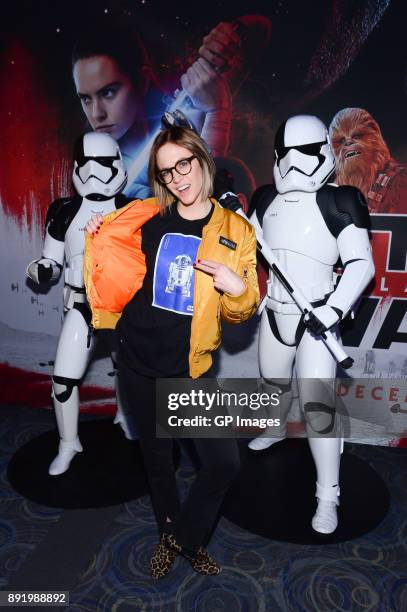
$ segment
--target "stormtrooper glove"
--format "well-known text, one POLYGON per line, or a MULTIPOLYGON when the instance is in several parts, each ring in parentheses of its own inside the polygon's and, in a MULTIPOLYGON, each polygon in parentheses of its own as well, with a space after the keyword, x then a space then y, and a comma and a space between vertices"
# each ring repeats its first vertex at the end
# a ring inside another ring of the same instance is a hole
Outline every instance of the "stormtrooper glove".
POLYGON ((338 323, 342 318, 343 312, 338 308, 327 305, 316 307, 312 312, 305 314, 304 321, 308 329, 314 334, 318 336, 323 334, 326 331, 338 323))

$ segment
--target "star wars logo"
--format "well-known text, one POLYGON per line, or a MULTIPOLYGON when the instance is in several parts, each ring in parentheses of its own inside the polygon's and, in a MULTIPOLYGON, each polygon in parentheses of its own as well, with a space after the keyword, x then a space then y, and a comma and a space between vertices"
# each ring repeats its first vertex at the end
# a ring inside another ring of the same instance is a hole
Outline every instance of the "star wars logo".
POLYGON ((407 326, 403 332, 407 307, 406 264, 407 244, 407 215, 371 214, 371 233, 373 253, 375 265, 375 276, 374 283, 370 285, 357 310, 356 320, 347 319, 343 326, 342 340, 346 346, 353 347, 362 346, 366 348, 381 349, 389 349, 393 342, 402 343, 407 343, 407 326))

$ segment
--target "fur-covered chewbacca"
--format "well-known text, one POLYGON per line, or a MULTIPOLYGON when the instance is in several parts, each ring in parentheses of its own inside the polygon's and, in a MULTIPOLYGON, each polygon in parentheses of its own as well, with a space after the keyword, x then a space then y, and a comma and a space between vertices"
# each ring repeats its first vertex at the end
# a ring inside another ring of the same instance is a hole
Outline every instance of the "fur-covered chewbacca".
POLYGON ((378 124, 366 110, 358 108, 346 108, 337 113, 331 123, 329 130, 330 137, 336 159, 336 182, 340 185, 350 185, 358 187, 364 194, 371 212, 402 213, 407 213, 407 166, 396 162, 391 156, 388 148, 383 138, 378 124))

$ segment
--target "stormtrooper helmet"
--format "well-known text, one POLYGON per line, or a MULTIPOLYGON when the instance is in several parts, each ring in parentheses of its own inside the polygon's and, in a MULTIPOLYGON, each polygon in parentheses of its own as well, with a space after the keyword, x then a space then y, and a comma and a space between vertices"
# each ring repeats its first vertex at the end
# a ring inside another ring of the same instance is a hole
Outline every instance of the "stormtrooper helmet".
POLYGON ((127 174, 117 142, 108 133, 90 132, 82 135, 75 144, 74 153, 73 181, 75 188, 80 195, 91 200, 106 200, 113 197, 124 189, 127 181, 127 174))
POLYGON ((277 191, 282 194, 293 191, 316 192, 325 184, 335 168, 335 159, 330 144, 327 128, 317 117, 310 115, 299 115, 290 118, 279 127, 275 140, 275 153, 276 159, 274 167, 274 178, 277 191))

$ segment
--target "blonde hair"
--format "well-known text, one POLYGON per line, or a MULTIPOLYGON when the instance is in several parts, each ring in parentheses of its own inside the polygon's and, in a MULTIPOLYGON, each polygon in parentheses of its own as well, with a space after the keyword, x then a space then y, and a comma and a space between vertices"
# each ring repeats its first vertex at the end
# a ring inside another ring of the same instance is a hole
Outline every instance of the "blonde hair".
POLYGON ((202 196, 204 200, 213 194, 213 184, 215 173, 215 163, 204 141, 193 130, 182 127, 174 126, 160 132, 155 139, 150 152, 148 168, 148 173, 149 183, 158 202, 160 207, 160 213, 163 214, 168 206, 173 202, 175 198, 166 185, 160 182, 157 175, 159 171, 157 167, 156 161, 158 150, 164 145, 168 143, 172 143, 187 149, 195 156, 202 170, 203 174, 202 196))

